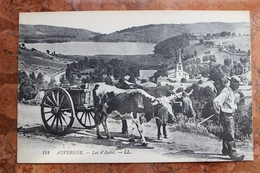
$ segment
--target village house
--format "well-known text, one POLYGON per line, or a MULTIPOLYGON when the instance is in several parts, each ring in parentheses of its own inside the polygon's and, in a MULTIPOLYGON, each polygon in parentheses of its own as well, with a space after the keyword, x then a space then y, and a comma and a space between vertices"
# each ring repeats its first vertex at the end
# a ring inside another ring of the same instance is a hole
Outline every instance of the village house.
POLYGON ((95 73, 94 72, 94 68, 86 68, 86 69, 80 72, 81 76, 81 78, 90 78, 91 74, 95 73))
POLYGON ((139 70, 140 75, 139 79, 140 77, 140 80, 144 79, 148 81, 150 77, 151 79, 152 75, 153 77, 154 75, 157 71, 158 70, 139 70))

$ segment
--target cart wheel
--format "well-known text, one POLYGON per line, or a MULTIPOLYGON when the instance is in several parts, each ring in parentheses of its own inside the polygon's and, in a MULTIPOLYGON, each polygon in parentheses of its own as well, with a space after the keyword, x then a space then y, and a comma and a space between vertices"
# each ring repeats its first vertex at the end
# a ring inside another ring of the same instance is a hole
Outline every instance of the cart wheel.
POLYGON ((77 120, 78 118, 79 123, 87 129, 91 129, 95 127, 96 127, 96 125, 94 115, 95 117, 94 109, 87 109, 83 112, 79 112, 76 114, 77 120))
POLYGON ((65 89, 61 88, 53 88, 48 91, 44 96, 41 105, 41 114, 43 122, 46 128, 52 133, 59 135, 63 135, 67 133, 70 129, 72 126, 74 119, 75 111, 72 99, 68 92, 65 89))

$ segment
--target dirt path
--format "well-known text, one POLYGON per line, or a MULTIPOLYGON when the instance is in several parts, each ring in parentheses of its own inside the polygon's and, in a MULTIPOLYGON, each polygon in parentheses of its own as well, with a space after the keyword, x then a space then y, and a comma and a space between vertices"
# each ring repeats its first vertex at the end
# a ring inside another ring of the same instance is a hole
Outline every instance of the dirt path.
MULTIPOLYGON (((191 133, 187 133, 180 131, 176 131, 175 125, 170 125, 167 127, 168 135, 168 139, 157 140, 157 128, 154 121, 145 124, 144 129, 144 134, 148 143, 148 147, 143 147, 138 139, 138 135, 137 131, 134 132, 137 140, 133 143, 128 141, 127 135, 121 133, 121 121, 119 121, 108 119, 108 128, 115 139, 97 139, 95 133, 95 129, 85 129, 75 120, 70 133, 64 136, 58 136, 48 133, 44 127, 41 118, 39 106, 31 106, 18 104, 19 113, 18 118, 18 161, 26 160, 30 162, 58 162, 73 162, 77 163, 84 162, 96 162, 95 158, 100 162, 112 162, 116 160, 120 162, 135 162, 139 160, 135 158, 149 162, 155 162, 157 158, 164 162, 174 161, 175 162, 198 161, 230 161, 229 157, 221 155, 221 140, 212 137, 191 133), (53 156, 58 156, 60 151, 80 151, 84 154, 67 157, 54 157, 53 156), (104 151, 106 156, 116 155, 116 157, 102 157, 101 160, 99 156, 102 150, 104 151), (24 155, 25 152, 29 152, 38 158, 33 160, 30 155, 24 155), (43 151, 48 151, 52 154, 43 157, 43 151)), ((237 142, 238 151, 245 154, 245 160, 252 160, 252 146, 249 141, 245 143, 237 142)))

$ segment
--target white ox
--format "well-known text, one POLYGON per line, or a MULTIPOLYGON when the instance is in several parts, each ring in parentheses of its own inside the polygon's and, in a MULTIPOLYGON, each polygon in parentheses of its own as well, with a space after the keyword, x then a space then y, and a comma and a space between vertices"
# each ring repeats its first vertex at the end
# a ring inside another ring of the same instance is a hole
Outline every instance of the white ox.
POLYGON ((93 94, 95 105, 95 112, 97 119, 97 123, 96 132, 98 138, 104 138, 100 135, 99 128, 100 123, 102 123, 105 132, 108 139, 113 138, 109 132, 107 126, 106 120, 108 116, 115 119, 120 120, 128 120, 131 127, 129 131, 129 141, 134 141, 133 135, 133 131, 136 126, 141 138, 142 145, 146 147, 147 143, 144 137, 143 132, 142 123, 141 119, 145 118, 147 122, 154 118, 154 105, 160 104, 167 110, 170 115, 173 115, 172 108, 170 103, 170 99, 174 97, 173 96, 161 98, 156 98, 150 95, 142 89, 129 89, 125 90, 101 83, 95 86, 93 90, 93 94))

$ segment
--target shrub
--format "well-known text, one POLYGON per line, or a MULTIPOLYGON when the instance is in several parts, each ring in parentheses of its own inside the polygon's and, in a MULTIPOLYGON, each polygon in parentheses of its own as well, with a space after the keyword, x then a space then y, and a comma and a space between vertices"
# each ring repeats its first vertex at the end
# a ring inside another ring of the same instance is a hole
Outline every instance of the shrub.
POLYGON ((200 58, 196 58, 196 64, 200 64, 201 63, 201 59, 200 58))
POLYGON ((181 83, 187 83, 187 79, 185 78, 181 78, 181 83))
POLYGON ((203 60, 202 58, 203 62, 204 62, 208 61, 208 56, 203 56, 203 60))
POLYGON ((216 62, 216 57, 214 56, 210 56, 209 59, 211 62, 216 62))
POLYGON ((204 81, 200 80, 199 79, 198 84, 203 84, 203 82, 204 81))
POLYGON ((141 79, 141 83, 146 83, 148 81, 145 79, 141 79))
POLYGON ((199 40, 200 44, 204 44, 204 40, 202 39, 199 40))
POLYGON ((235 120, 235 138, 238 139, 242 140, 251 135, 252 133, 252 104, 248 105, 245 105, 239 106, 234 118, 235 120))
POLYGON ((218 137, 218 138, 222 138, 222 133, 223 129, 221 125, 218 124, 217 126, 215 122, 213 121, 215 120, 209 120, 209 122, 205 123, 205 126, 209 133, 210 133, 218 137))

